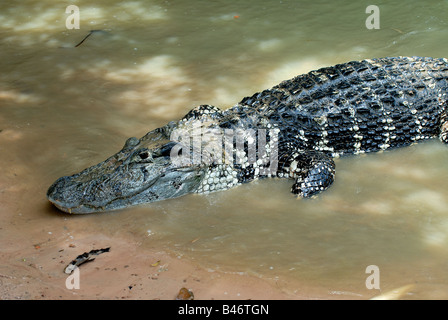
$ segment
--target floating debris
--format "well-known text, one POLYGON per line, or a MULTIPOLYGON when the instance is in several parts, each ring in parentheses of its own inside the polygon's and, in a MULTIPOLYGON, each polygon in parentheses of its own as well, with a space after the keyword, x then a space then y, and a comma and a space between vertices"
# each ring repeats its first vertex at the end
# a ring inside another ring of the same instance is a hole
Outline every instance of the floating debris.
POLYGON ((75 259, 65 268, 64 272, 67 274, 71 274, 75 268, 82 264, 86 262, 92 261, 96 258, 91 257, 101 254, 105 252, 109 252, 111 247, 107 247, 109 248, 91 250, 90 252, 86 252, 80 255, 75 259))
POLYGON ((401 34, 402 34, 406 33, 401 30, 396 28, 390 28, 393 30, 401 34))
POLYGON ((189 290, 184 287, 182 288, 181 288, 176 298, 176 300, 194 300, 194 296, 192 291, 189 290))
POLYGON ((156 261, 156 262, 151 264, 151 267, 155 267, 159 265, 161 261, 162 260, 160 260, 156 261))
POLYGON ((84 41, 94 33, 102 32, 106 32, 107 31, 99 30, 90 30, 90 32, 76 45, 74 46, 76 47, 80 46, 84 41))

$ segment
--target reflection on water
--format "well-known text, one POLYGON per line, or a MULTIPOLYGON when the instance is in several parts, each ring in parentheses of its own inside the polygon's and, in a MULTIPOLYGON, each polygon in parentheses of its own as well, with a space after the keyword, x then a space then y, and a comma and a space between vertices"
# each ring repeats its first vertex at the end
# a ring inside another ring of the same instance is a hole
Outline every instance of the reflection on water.
MULTIPOLYGON (((242 97, 267 88, 295 75, 323 66, 356 59, 400 55, 442 56, 447 52, 445 15, 447 4, 439 1, 424 7, 417 1, 408 1, 405 8, 399 1, 378 3, 381 13, 381 30, 366 30, 365 25, 367 2, 283 1, 181 1, 96 1, 76 1, 80 10, 81 30, 67 30, 65 8, 50 1, 25 1, 4 4, 0 14, 1 36, 0 47, 0 164, 6 169, 0 179, 4 207, 2 214, 16 222, 17 212, 43 226, 56 218, 49 214, 45 195, 46 189, 57 177, 72 173, 103 160, 120 149, 127 137, 144 135, 148 131, 180 117, 198 104, 207 103, 226 108, 240 101, 242 97), (74 48, 92 30, 104 30, 93 34, 78 47, 74 48)), ((404 297, 419 298, 448 298, 448 283, 446 273, 448 233, 447 149, 439 143, 431 142, 402 150, 362 157, 344 158, 337 160, 337 178, 333 187, 316 200, 296 200, 289 193, 291 182, 282 180, 260 181, 231 190, 205 196, 194 195, 117 212, 81 217, 91 222, 90 232, 127 235, 148 247, 158 247, 197 261, 211 270, 253 274, 290 283, 289 290, 298 290, 297 283, 325 289, 331 297, 344 291, 363 298, 378 294, 365 288, 366 266, 377 265, 381 271, 381 289, 386 291, 410 284, 416 284, 404 297)))

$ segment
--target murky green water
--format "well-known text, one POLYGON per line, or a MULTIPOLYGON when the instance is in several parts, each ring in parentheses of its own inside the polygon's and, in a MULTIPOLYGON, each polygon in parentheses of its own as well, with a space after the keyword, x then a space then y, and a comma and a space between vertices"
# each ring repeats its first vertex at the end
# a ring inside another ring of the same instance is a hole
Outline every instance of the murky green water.
MULTIPOLYGON (((119 150, 128 136, 143 136, 148 131, 180 117, 198 104, 212 104, 224 108, 232 106, 245 96, 272 86, 285 79, 321 67, 351 60, 395 55, 448 56, 447 1, 376 1, 380 11, 380 30, 370 30, 365 27, 367 1, 96 1, 72 1, 80 10, 80 30, 67 30, 67 3, 56 4, 52 1, 10 1, 0 4, 0 163, 3 169, 0 183, 6 216, 20 214, 40 223, 51 223, 55 216, 45 197, 46 188, 58 177, 76 172, 100 161, 119 150), (74 48, 91 30, 103 30, 94 34, 74 48)), ((448 165, 447 148, 435 141, 397 151, 338 160, 336 184, 316 200, 297 200, 289 194, 290 181, 276 180, 262 181, 206 196, 194 195, 117 212, 81 217, 58 216, 58 219, 73 219, 72 229, 76 230, 76 218, 92 221, 90 231, 131 236, 148 248, 162 248, 197 261, 211 270, 255 274, 261 277, 284 280, 291 283, 289 290, 301 290, 294 284, 301 283, 327 291, 330 297, 342 292, 368 298, 380 292, 365 286, 367 265, 377 265, 381 272, 382 292, 410 284, 415 285, 403 298, 448 298, 448 165)))

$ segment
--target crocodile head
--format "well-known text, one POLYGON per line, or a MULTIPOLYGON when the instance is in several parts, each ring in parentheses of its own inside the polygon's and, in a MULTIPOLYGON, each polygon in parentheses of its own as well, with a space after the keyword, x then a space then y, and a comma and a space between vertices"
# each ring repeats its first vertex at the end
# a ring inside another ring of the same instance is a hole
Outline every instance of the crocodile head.
POLYGON ((173 152, 179 145, 169 139, 170 125, 168 125, 150 132, 140 139, 134 138, 129 138, 122 149, 117 153, 106 160, 94 166, 90 167, 75 175, 61 177, 52 184, 47 192, 48 199, 60 210, 71 213, 89 213, 119 209, 143 203, 147 203, 176 197, 193 192, 198 188, 204 176, 205 169, 202 164, 194 165, 173 160, 173 152))

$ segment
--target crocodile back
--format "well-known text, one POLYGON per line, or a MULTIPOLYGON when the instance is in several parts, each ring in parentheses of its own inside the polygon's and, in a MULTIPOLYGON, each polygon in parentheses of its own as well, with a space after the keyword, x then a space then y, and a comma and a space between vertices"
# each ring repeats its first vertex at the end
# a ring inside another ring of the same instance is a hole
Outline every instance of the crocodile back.
POLYGON ((313 150, 328 153, 334 156, 345 154, 370 152, 408 145, 416 141, 435 137, 440 134, 440 124, 445 113, 448 82, 448 60, 420 57, 397 57, 355 61, 319 69, 283 82, 272 88, 245 98, 229 111, 253 127, 274 127, 279 129, 279 147, 286 152, 293 150, 313 150))

